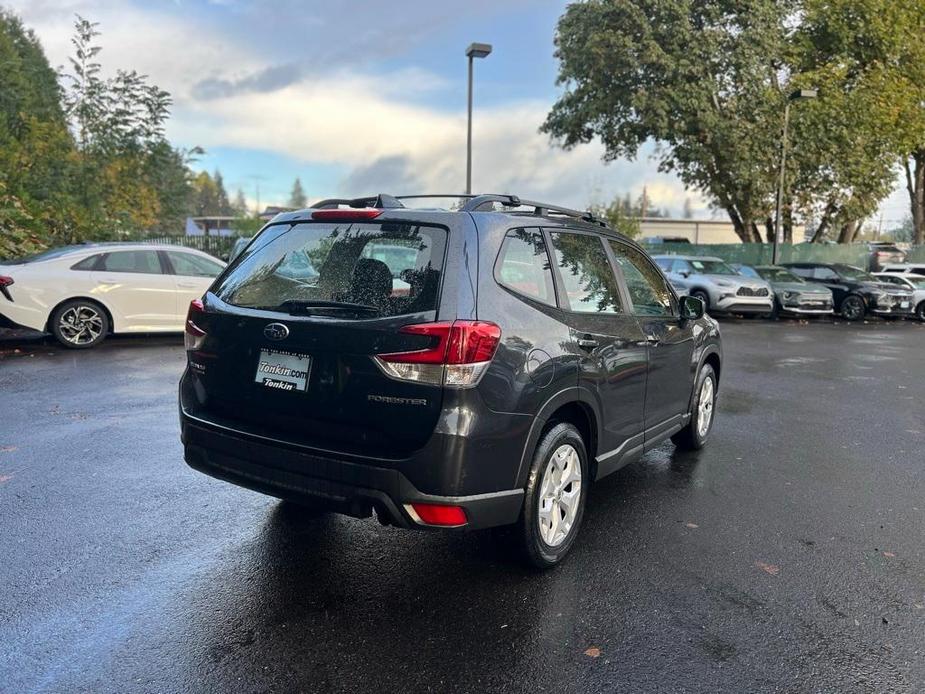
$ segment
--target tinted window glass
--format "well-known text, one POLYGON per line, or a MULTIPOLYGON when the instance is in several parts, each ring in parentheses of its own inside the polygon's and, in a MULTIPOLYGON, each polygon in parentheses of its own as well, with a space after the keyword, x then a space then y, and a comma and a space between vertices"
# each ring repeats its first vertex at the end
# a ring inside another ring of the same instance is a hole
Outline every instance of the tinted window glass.
POLYGON ((215 277, 222 271, 222 266, 218 263, 197 255, 175 251, 166 251, 167 255, 176 274, 183 276, 210 277, 215 277))
POLYGON ((795 274, 803 278, 812 278, 814 275, 813 268, 799 267, 791 267, 790 270, 795 274))
POLYGON ((737 268, 739 275, 757 279, 761 278, 760 272, 749 266, 741 266, 737 268))
POLYGON ((101 255, 92 255, 78 262, 71 267, 72 270, 86 271, 93 270, 101 255))
POLYGON ((665 272, 670 272, 672 267, 672 259, 668 258, 658 258, 654 260, 658 266, 665 272))
POLYGON ((737 274, 736 271, 724 262, 717 260, 690 260, 687 264, 694 269, 695 274, 702 274, 725 275, 731 276, 737 274))
POLYGON ((102 265, 102 269, 109 272, 120 272, 150 274, 162 274, 161 266, 156 251, 118 251, 105 254, 102 265))
POLYGON ((556 232, 551 234, 556 263, 562 278, 568 306, 564 307, 576 312, 591 313, 618 313, 622 312, 616 281, 601 239, 597 236, 556 232))
POLYGON ((812 276, 817 279, 824 280, 839 280, 838 275, 831 269, 827 267, 816 267, 812 272, 812 276))
POLYGON ((503 285, 518 293, 529 297, 549 305, 555 305, 556 301, 552 273, 543 236, 537 231, 516 229, 508 232, 500 250, 496 279, 503 285))
POLYGON ((614 241, 609 242, 625 279, 635 313, 641 315, 672 315, 672 297, 663 277, 641 252, 636 249, 614 241))
POLYGON ((283 308, 285 302, 329 302, 359 304, 375 309, 376 315, 383 317, 435 310, 446 244, 446 230, 406 223, 322 224, 278 225, 266 229, 214 291, 224 301, 239 306, 272 310, 283 308))

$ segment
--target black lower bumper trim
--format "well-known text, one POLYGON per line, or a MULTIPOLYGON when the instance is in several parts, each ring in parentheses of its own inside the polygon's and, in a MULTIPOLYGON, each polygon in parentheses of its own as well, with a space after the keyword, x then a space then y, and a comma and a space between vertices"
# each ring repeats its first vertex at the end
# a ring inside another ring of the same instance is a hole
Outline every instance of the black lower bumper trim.
POLYGON ((443 496, 420 493, 400 471, 310 455, 234 436, 230 432, 217 431, 184 418, 183 435, 186 462, 194 469, 222 480, 269 495, 315 506, 355 517, 368 517, 374 509, 380 518, 400 527, 420 527, 404 509, 404 505, 414 502, 451 504, 464 507, 469 521, 465 528, 476 529, 514 523, 519 516, 523 500, 523 490, 509 490, 469 496, 443 496))

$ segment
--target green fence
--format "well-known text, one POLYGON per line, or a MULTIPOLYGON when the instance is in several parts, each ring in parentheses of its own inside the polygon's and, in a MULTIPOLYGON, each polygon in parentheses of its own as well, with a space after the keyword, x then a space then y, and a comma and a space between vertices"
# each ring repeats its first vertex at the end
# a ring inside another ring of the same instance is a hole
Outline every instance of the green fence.
POLYGON ((907 262, 913 262, 920 263, 925 262, 925 246, 919 246, 914 248, 907 254, 907 262))
MULTIPOLYGON (((652 255, 689 255, 718 257, 728 262, 752 265, 771 265, 773 252, 771 244, 673 244, 647 244, 646 248, 652 255)), ((784 244, 779 247, 779 262, 819 262, 842 263, 858 266, 864 268, 868 266, 868 250, 866 245, 802 244, 784 244)), ((925 255, 925 246, 915 250, 925 255)))

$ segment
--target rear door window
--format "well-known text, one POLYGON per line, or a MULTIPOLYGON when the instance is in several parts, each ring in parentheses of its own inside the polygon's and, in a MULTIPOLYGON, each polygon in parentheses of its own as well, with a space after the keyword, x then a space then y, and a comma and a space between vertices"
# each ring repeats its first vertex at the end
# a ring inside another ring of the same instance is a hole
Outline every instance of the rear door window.
POLYGON ((535 229, 513 229, 508 232, 502 244, 496 268, 496 280, 503 286, 519 294, 551 306, 556 306, 553 276, 545 242, 541 233, 535 229))
POLYGON ((351 304, 365 307, 371 317, 388 317, 436 310, 447 237, 445 229, 406 222, 332 224, 308 223, 270 227, 253 243, 214 290, 221 300, 236 306, 280 311, 298 305, 317 307, 321 304, 351 304))
POLYGON ((595 235, 586 234, 550 232, 557 266, 568 305, 562 307, 575 312, 586 313, 620 314, 623 310, 616 280, 601 238, 595 235))

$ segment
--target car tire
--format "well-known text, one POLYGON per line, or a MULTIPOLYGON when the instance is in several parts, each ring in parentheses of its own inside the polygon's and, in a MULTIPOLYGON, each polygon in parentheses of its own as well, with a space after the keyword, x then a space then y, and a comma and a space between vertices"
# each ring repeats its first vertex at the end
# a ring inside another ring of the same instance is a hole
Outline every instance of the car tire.
POLYGON ((855 322, 863 319, 866 313, 866 307, 863 298, 856 294, 849 294, 842 302, 840 309, 841 316, 846 320, 851 322, 855 322))
POLYGON ((82 299, 76 299, 64 303, 55 309, 49 321, 49 327, 52 334, 61 345, 69 349, 88 349, 96 346, 106 339, 110 329, 110 322, 107 314, 101 305, 93 301, 82 299))
POLYGON ((713 427, 717 389, 717 381, 714 369, 708 364, 704 364, 701 368, 696 381, 695 391, 690 420, 686 426, 671 437, 672 442, 679 448, 685 450, 701 450, 706 444, 713 427))
POLYGON ((704 311, 708 312, 710 308, 710 299, 708 293, 702 290, 695 290, 690 292, 690 296, 699 299, 703 302, 704 306, 704 311))
POLYGON ((773 320, 777 320, 781 317, 782 307, 778 299, 775 297, 772 308, 771 313, 767 314, 767 318, 773 320))
POLYGON ((569 423, 558 423, 545 432, 536 448, 527 481, 524 506, 516 530, 516 537, 528 563, 538 569, 548 569, 558 564, 569 552, 578 534, 583 515, 590 479, 585 443, 577 429, 569 423), (560 503, 569 496, 575 506, 560 503), (561 525, 566 523, 568 527, 564 531, 561 525))
POLYGON ((915 309, 915 316, 920 322, 925 322, 925 300, 919 303, 915 309))

